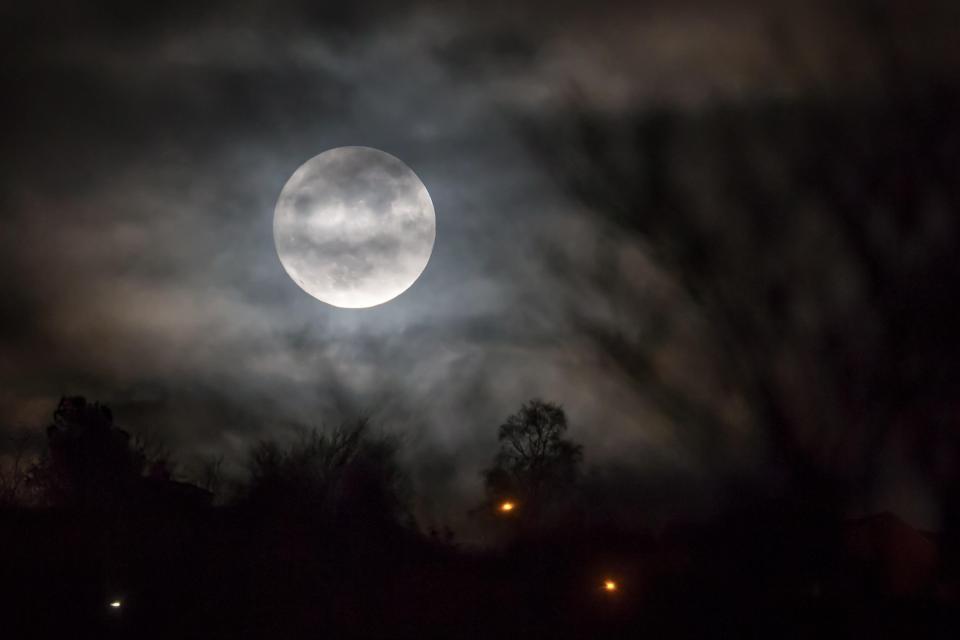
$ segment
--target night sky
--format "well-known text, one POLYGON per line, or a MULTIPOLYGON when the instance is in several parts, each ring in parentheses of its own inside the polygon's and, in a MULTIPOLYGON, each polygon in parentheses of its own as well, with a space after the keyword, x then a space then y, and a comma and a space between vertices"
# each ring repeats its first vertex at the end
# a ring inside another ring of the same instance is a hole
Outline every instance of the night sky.
MULTIPOLYGON (((60 395, 84 395, 108 404, 124 428, 157 431, 173 450, 184 474, 200 456, 224 452, 230 472, 241 473, 244 453, 257 440, 366 413, 386 431, 402 435, 423 518, 457 518, 483 494, 479 472, 496 450, 495 427, 532 396, 562 403, 589 467, 624 476, 622 493, 643 492, 645 479, 709 502, 718 474, 760 466, 763 437, 724 388, 724 367, 703 337, 707 331, 639 241, 611 231, 610 221, 570 194, 546 164, 529 131, 558 131, 577 114, 608 119, 652 109, 695 116, 719 105, 791 104, 812 98, 842 101, 872 94, 882 81, 869 35, 855 11, 827 2, 419 2, 275 2, 208 2, 205 9, 173 9, 164 4, 15 2, 0 9, 3 48, 0 161, 0 423, 6 432, 44 427, 60 395), (304 161, 325 150, 346 144, 381 148, 406 162, 427 186, 437 214, 437 235, 432 257, 420 279, 400 297, 372 309, 337 309, 314 300, 291 281, 278 260, 272 233, 274 205, 285 182, 304 161), (636 305, 667 309, 674 336, 657 349, 658 368, 717 411, 720 432, 706 455, 623 368, 612 365, 593 335, 647 330, 632 321, 636 305), (586 277, 603 261, 609 276, 586 277)), ((957 69, 949 7, 884 3, 898 26, 896 48, 911 70, 957 69)), ((891 463, 896 492, 881 492, 870 508, 892 505, 918 525, 934 523, 920 479, 891 463)), ((722 228, 725 208, 710 209, 710 194, 691 151, 690 189, 722 228)), ((857 287, 838 270, 836 306, 857 305, 857 287)))

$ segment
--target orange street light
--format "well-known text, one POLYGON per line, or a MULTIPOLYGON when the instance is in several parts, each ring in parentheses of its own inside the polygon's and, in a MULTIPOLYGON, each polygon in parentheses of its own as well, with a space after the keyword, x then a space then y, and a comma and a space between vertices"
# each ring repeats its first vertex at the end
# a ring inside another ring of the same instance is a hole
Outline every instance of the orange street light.
POLYGON ((603 589, 605 592, 612 593, 618 590, 618 584, 614 580, 610 579, 605 579, 603 583, 603 589))
POLYGON ((505 501, 500 504, 498 508, 500 512, 505 513, 509 513, 513 511, 516 507, 515 503, 511 501, 505 501))

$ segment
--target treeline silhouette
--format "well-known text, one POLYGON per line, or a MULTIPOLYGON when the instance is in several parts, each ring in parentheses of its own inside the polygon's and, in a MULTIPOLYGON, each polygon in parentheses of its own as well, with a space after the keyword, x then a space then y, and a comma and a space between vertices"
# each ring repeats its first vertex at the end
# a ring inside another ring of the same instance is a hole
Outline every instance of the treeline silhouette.
POLYGON ((496 433, 501 448, 484 475, 488 498, 473 514, 500 531, 495 546, 469 548, 446 536, 420 530, 411 513, 411 489, 398 457, 400 441, 375 432, 367 420, 350 421, 331 429, 304 430, 292 442, 260 441, 248 451, 249 476, 225 503, 215 505, 212 492, 170 476, 164 450, 117 427, 107 406, 70 396, 57 405, 41 457, 23 468, 18 497, 0 512, 0 542, 3 559, 3 626, 21 638, 71 633, 86 637, 411 637, 634 637, 641 632, 693 638, 766 633, 789 637, 885 635, 893 630, 917 634, 949 628, 955 578, 941 572, 936 535, 920 533, 889 514, 858 521, 797 521, 788 501, 741 503, 700 524, 676 522, 658 530, 590 519, 591 497, 581 471, 582 447, 566 438, 567 419, 560 405, 533 399, 507 418, 496 433))

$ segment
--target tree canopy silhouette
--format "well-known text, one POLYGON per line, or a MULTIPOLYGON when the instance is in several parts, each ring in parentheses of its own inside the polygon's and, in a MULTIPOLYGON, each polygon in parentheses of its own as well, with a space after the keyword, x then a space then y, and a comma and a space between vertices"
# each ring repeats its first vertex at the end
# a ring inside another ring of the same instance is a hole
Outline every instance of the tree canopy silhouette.
POLYGON ((250 479, 246 497, 247 503, 257 508, 290 512, 317 519, 353 519, 379 522, 402 522, 409 518, 409 489, 406 476, 397 460, 398 443, 393 437, 370 435, 368 420, 360 419, 326 431, 315 429, 304 431, 291 443, 285 446, 275 441, 263 441, 252 447, 248 461, 250 479))
POLYGON ((509 416, 498 430, 499 449, 492 466, 483 472, 487 493, 493 499, 514 498, 524 500, 530 506, 542 506, 543 502, 558 497, 559 493, 570 488, 578 477, 583 447, 564 437, 568 427, 566 416, 562 406, 538 399, 534 399, 522 405, 519 411, 509 416))
POLYGON ((53 422, 46 428, 47 448, 31 471, 30 478, 44 502, 60 506, 106 508, 118 507, 129 499, 143 473, 147 460, 145 450, 125 431, 115 426, 110 408, 96 402, 89 403, 84 397, 62 397, 53 415, 53 422))

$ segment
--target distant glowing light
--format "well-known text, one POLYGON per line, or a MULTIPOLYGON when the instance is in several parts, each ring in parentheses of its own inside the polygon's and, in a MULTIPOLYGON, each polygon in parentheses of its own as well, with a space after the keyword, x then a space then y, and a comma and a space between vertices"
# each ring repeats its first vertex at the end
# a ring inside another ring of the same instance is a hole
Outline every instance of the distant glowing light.
POLYGON ((118 609, 120 608, 122 604, 120 600, 115 600, 111 602, 110 601, 109 606, 114 609, 118 609))
POLYGON ((513 511, 516 507, 515 503, 511 501, 505 501, 499 505, 499 510, 504 513, 508 513, 513 511))
POLYGON ((615 581, 610 579, 606 579, 603 583, 603 587, 604 591, 609 592, 614 592, 618 590, 618 585, 615 581))

